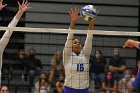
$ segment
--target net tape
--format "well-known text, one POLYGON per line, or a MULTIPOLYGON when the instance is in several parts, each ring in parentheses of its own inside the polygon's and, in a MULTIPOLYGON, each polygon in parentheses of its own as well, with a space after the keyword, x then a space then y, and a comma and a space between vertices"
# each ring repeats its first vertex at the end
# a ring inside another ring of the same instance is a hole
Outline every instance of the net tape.
POLYGON ((29 32, 44 33, 68 33, 83 34, 88 34, 86 33, 97 35, 106 35, 121 36, 130 36, 135 37, 140 36, 140 32, 136 32, 124 31, 113 31, 99 30, 76 30, 76 29, 69 31, 71 29, 61 29, 47 28, 38 28, 24 27, 6 27, 0 26, 0 31, 3 30, 9 30, 19 32, 29 32))

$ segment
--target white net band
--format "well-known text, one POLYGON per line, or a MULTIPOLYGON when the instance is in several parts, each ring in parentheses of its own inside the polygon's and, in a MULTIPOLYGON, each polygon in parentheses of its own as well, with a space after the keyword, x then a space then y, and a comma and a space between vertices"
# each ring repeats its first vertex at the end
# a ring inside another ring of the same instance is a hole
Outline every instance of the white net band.
POLYGON ((37 28, 23 27, 0 27, 0 30, 9 30, 16 31, 25 32, 29 32, 44 33, 69 33, 69 32, 77 34, 88 34, 86 33, 97 35, 106 35, 121 36, 130 36, 135 37, 140 36, 140 32, 136 32, 124 31, 112 31, 98 30, 92 30, 94 31, 88 30, 76 30, 76 29, 69 31, 69 29, 61 29, 47 28, 37 28))

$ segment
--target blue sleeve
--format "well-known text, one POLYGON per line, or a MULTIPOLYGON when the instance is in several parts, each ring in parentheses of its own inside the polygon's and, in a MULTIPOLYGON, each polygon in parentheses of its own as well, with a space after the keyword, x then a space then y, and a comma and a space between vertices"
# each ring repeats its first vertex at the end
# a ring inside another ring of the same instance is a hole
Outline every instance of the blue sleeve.
POLYGON ((132 84, 133 86, 133 88, 139 88, 140 86, 140 71, 138 71, 138 72, 135 79, 132 84))

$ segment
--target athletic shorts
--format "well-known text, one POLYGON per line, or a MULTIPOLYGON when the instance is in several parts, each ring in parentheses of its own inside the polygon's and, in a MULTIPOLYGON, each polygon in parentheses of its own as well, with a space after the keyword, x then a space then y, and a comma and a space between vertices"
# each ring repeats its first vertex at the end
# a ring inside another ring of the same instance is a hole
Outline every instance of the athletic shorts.
POLYGON ((84 89, 75 89, 67 87, 64 87, 64 93, 89 93, 88 88, 84 89))

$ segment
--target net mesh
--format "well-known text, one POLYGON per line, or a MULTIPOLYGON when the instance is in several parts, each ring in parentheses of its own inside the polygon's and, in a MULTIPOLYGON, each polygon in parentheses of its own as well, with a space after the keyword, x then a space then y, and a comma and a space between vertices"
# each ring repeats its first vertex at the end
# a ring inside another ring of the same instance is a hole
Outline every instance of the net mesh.
MULTIPOLYGON (((10 42, 6 48, 4 52, 3 61, 3 69, 2 73, 3 77, 6 77, 6 79, 2 80, 2 83, 5 84, 17 84, 15 85, 21 84, 22 86, 23 82, 24 82, 25 85, 28 85, 29 81, 27 79, 27 82, 22 81, 17 81, 17 79, 21 79, 22 74, 25 72, 24 69, 19 69, 21 68, 19 67, 23 65, 20 61, 19 63, 18 55, 19 51, 23 51, 27 53, 28 56, 28 51, 30 48, 34 48, 36 51, 36 58, 37 58, 42 61, 41 62, 43 65, 43 69, 46 73, 50 73, 51 69, 51 64, 53 64, 52 59, 55 55, 57 51, 63 51, 65 43, 67 38, 67 33, 71 30, 67 29, 60 29, 40 28, 24 28, 20 27, 14 28, 0 27, 0 30, 12 30, 16 31, 13 33, 18 33, 18 35, 24 35, 23 38, 18 39, 14 39, 12 38, 17 36, 15 35, 10 38, 10 42), (10 67, 7 67, 7 63, 8 65, 10 67), (20 66, 18 64, 22 64, 20 66)), ((70 32, 74 32, 75 33, 75 37, 79 39, 81 42, 83 46, 85 41, 87 32, 91 34, 93 34, 93 44, 92 49, 91 56, 95 56, 95 52, 98 48, 99 49, 102 51, 104 57, 106 58, 107 62, 105 66, 105 71, 107 71, 109 65, 109 61, 112 56, 113 58, 113 53, 114 48, 120 48, 120 56, 124 58, 126 63, 127 68, 135 68, 136 66, 137 50, 135 49, 126 49, 122 48, 122 47, 124 43, 127 39, 132 39, 137 40, 137 36, 139 36, 140 34, 139 32, 135 32, 117 31, 108 31, 96 30, 90 31, 86 30, 80 31, 82 30, 73 30, 70 32)), ((94 87, 93 85, 89 87, 93 87, 95 88, 95 84, 94 87)), ((56 66, 59 67, 58 63, 56 66)), ((80 79, 80 74, 79 77, 80 79)))

